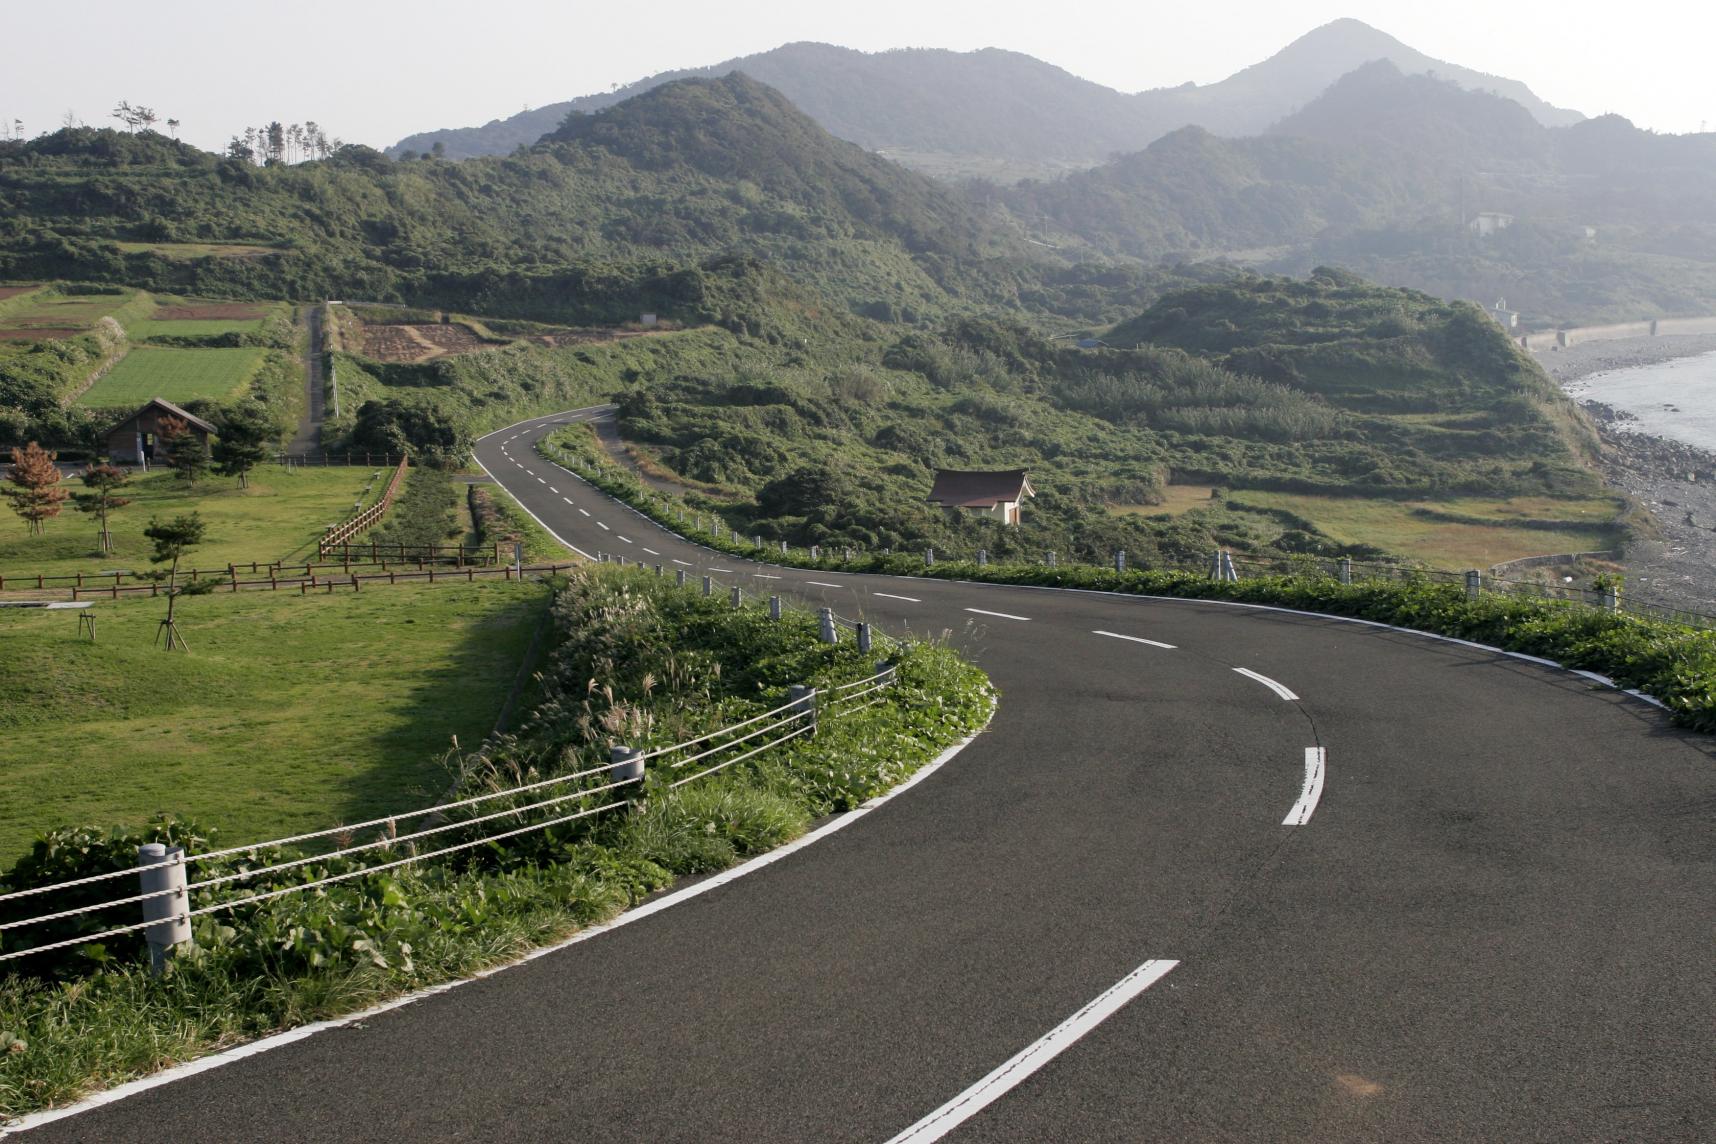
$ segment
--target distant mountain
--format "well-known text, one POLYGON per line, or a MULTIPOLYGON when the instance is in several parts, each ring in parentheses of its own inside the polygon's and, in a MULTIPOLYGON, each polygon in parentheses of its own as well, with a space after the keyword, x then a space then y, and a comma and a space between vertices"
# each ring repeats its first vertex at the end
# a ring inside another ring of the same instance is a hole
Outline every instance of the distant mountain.
POLYGON ((1385 60, 1406 75, 1429 74, 1465 90, 1490 92, 1522 106, 1543 126, 1566 126, 1584 119, 1580 113, 1551 106, 1518 81, 1483 73, 1429 57, 1387 34, 1354 19, 1340 19, 1310 31, 1269 58, 1216 83, 1200 87, 1191 84, 1141 93, 1137 98, 1151 104, 1157 120, 1201 126, 1216 134, 1236 136, 1255 135, 1315 100, 1339 78, 1370 62, 1385 60))
POLYGON ((1504 296, 1533 323, 1708 311, 1716 305, 1716 135, 1664 136, 1640 130, 1616 116, 1545 128, 1515 101, 1377 61, 1354 69, 1309 104, 1253 138, 1224 138, 1190 126, 1096 168, 1047 182, 1026 181, 995 196, 1040 242, 1147 260, 1228 259, 1295 274, 1322 263, 1344 265, 1379 281, 1487 303, 1504 296), (1481 211, 1500 221, 1482 235, 1465 226, 1481 211))
POLYGON ((402 139, 389 153, 428 152, 439 142, 448 158, 508 153, 556 129, 567 113, 600 111, 672 80, 742 73, 775 88, 834 135, 935 175, 1043 176, 1099 163, 1118 152, 1133 151, 1182 126, 1197 125, 1219 135, 1252 135, 1307 105, 1341 76, 1373 60, 1387 60, 1408 74, 1432 73, 1469 90, 1492 91, 1521 105, 1545 125, 1566 125, 1583 117, 1549 106, 1520 83, 1435 60, 1356 20, 1339 20, 1309 32, 1273 56, 1218 83, 1152 90, 1130 95, 1090 82, 1027 55, 994 49, 967 52, 915 49, 868 53, 817 43, 796 43, 707 67, 662 73, 616 90, 543 107, 478 127, 425 132, 402 139))

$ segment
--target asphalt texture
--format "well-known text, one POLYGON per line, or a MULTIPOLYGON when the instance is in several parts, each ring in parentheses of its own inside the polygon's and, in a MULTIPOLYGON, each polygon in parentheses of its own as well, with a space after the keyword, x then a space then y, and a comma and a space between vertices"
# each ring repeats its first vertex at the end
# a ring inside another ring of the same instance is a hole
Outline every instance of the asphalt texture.
POLYGON ((952 1099, 1149 959, 1177 959, 1176 969, 948 1136, 954 1141, 1685 1141, 1716 1139, 1716 764, 1709 739, 1675 731, 1660 711, 1568 672, 1452 643, 1324 618, 1213 604, 769 568, 699 548, 657 528, 534 453, 534 438, 583 413, 525 422, 479 441, 478 458, 537 517, 574 546, 741 584, 749 596, 777 593, 901 631, 942 633, 989 672, 1003 697, 991 729, 938 773, 857 823, 763 870, 633 924, 450 992, 38 1128, 24 1139, 46 1141, 501 1140, 885 1141, 952 1099), (1281 825, 1302 791, 1306 747, 1327 749, 1325 790, 1307 824, 1281 825), (1298 695, 1290 702, 1234 667, 1260 672, 1298 695), (1175 645, 1172 649, 1096 635, 1099 629, 1175 645))

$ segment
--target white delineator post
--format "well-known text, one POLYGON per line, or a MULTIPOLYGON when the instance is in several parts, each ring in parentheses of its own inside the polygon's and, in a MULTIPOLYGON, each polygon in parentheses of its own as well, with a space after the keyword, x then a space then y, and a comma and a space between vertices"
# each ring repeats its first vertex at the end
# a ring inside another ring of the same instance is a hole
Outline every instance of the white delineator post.
POLYGON ((832 644, 837 642, 837 633, 832 608, 824 607, 819 610, 819 635, 821 642, 832 644))
POLYGON ((174 948, 191 941, 186 867, 183 847, 169 848, 163 843, 146 843, 138 848, 139 866, 156 868, 140 870, 140 893, 157 895, 141 902, 144 921, 152 923, 144 932, 150 948, 152 973, 159 975, 164 971, 167 959, 174 948))

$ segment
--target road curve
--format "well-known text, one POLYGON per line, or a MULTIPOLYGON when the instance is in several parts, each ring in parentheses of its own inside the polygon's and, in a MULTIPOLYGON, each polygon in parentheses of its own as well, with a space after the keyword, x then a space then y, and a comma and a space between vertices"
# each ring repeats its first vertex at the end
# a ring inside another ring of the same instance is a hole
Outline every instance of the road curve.
POLYGON ((705 550, 672 536, 535 454, 533 441, 578 412, 524 422, 481 439, 477 458, 535 516, 570 544, 734 582, 921 633, 944 633, 988 671, 1004 697, 990 732, 930 779, 860 822, 757 873, 616 931, 439 996, 34 1129, 27 1140, 198 1141, 327 1139, 867 1141, 1218 1140, 1704 1140, 1716 1130, 1716 978, 1708 951, 1716 925, 1716 763, 1708 740, 1673 730, 1659 711, 1572 674, 1483 650, 1328 618, 1215 604, 769 568, 705 550))

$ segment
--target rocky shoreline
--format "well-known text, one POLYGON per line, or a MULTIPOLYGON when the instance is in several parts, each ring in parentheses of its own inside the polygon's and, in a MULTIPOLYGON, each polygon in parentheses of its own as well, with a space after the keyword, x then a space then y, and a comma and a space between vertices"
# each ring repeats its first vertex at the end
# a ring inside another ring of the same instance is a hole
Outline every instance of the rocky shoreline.
MULTIPOLYGON (((1579 403, 1597 424, 1604 448, 1603 473, 1611 488, 1627 493, 1650 511, 1661 537, 1638 541, 1630 545, 1625 560, 1628 583, 1636 598, 1695 612, 1716 613, 1716 455, 1693 446, 1625 429, 1630 415, 1590 399, 1579 403)), ((1601 340, 1534 355, 1548 373, 1564 385, 1595 373, 1655 364, 1716 350, 1716 335, 1601 340)))

